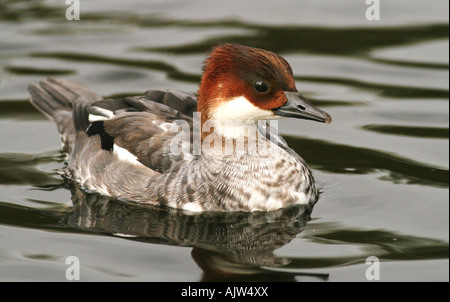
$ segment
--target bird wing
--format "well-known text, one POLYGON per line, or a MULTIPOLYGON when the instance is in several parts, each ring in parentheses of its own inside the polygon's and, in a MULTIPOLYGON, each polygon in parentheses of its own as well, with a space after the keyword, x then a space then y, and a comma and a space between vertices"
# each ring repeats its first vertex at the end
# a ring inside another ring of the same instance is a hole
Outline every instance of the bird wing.
POLYGON ((139 162, 157 172, 163 172, 180 162, 191 158, 190 152, 190 142, 192 126, 192 114, 196 109, 196 98, 191 94, 173 90, 151 90, 146 92, 144 96, 127 97, 114 99, 106 99, 90 103, 74 103, 73 114, 73 119, 76 130, 85 132, 90 136, 99 135, 101 140, 101 148, 111 152, 119 148, 125 149, 139 162), (189 140, 181 143, 189 144, 188 148, 181 148, 178 153, 172 149, 177 142, 177 134, 180 138, 180 132, 188 132, 181 135, 189 140))

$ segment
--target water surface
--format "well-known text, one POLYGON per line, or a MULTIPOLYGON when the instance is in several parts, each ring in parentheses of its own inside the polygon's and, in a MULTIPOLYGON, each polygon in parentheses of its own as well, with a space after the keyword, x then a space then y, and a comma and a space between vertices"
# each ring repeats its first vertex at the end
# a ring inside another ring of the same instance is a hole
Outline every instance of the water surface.
POLYGON ((0 281, 65 281, 66 257, 74 255, 80 258, 82 281, 185 281, 240 280, 297 281, 365 281, 366 258, 374 255, 381 260, 381 281, 448 281, 449 201, 448 193, 449 179, 449 52, 448 1, 382 1, 381 20, 370 22, 365 19, 365 1, 229 1, 225 4, 211 1, 121 1, 81 0, 81 21, 65 20, 65 7, 62 1, 2 0, 0 7, 0 281), (78 187, 64 181, 59 173, 65 160, 55 126, 28 103, 27 83, 51 76, 78 82, 105 96, 138 95, 151 88, 170 88, 195 92, 201 75, 201 64, 209 49, 219 42, 234 42, 269 49, 282 55, 291 63, 299 91, 334 117, 331 125, 294 120, 281 120, 280 127, 288 142, 309 163, 321 188, 321 198, 314 208, 296 207, 270 213, 209 213, 191 216, 179 211, 119 202, 81 192, 78 187))

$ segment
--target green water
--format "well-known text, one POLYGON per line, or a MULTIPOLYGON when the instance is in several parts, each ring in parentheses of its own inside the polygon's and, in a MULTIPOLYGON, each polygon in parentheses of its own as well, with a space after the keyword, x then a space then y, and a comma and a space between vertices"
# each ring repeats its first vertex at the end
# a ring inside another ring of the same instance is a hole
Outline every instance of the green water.
POLYGON ((367 21, 365 1, 354 0, 336 1, 156 1, 81 0, 80 21, 66 21, 64 1, 0 0, 0 281, 65 281, 66 257, 74 255, 80 258, 81 281, 200 281, 223 280, 314 281, 366 281, 366 257, 373 256, 380 258, 380 281, 448 281, 449 194, 449 33, 448 1, 381 1, 380 21, 367 21), (55 126, 28 104, 27 83, 51 76, 78 82, 105 96, 138 95, 151 88, 169 88, 195 92, 200 78, 202 61, 210 48, 220 42, 235 42, 272 50, 284 56, 292 66, 298 89, 312 102, 333 115, 332 125, 287 119, 280 122, 280 129, 287 141, 310 165, 322 192, 320 200, 313 209, 301 207, 270 213, 251 213, 187 215, 177 211, 123 203, 84 193, 58 175, 65 161, 55 126))

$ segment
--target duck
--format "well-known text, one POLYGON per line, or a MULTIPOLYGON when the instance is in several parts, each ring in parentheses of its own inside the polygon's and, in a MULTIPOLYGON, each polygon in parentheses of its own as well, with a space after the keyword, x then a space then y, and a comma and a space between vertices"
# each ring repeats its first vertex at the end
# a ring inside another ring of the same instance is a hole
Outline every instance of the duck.
POLYGON ((319 191, 312 172, 302 157, 289 147, 278 131, 278 118, 293 118, 331 124, 331 116, 308 101, 298 92, 291 66, 283 57, 268 50, 232 43, 223 43, 214 47, 203 62, 202 75, 197 94, 170 89, 155 89, 146 91, 143 95, 105 99, 95 92, 77 83, 51 77, 28 85, 31 103, 43 114, 56 123, 62 142, 62 151, 68 154, 63 176, 79 185, 85 192, 98 194, 122 202, 133 202, 180 209, 190 212, 227 211, 274 211, 293 205, 314 205, 319 197, 319 191))

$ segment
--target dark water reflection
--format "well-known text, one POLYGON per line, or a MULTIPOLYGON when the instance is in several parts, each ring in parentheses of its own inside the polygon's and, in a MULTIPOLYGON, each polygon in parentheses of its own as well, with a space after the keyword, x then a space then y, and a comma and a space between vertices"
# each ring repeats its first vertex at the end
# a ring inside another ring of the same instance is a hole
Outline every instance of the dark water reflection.
POLYGON ((423 138, 434 138, 449 139, 449 128, 425 127, 421 127, 388 125, 366 125, 362 127, 363 129, 376 132, 394 135, 409 136, 423 138))
MULTIPOLYGON (((228 280, 263 281, 295 281, 298 276, 318 280, 328 280, 328 273, 310 273, 309 269, 341 267, 364 263, 364 259, 361 255, 328 257, 287 257, 277 256, 275 251, 299 236, 311 219, 312 206, 296 206, 269 213, 260 212, 250 213, 210 213, 194 214, 184 211, 147 205, 129 203, 113 200, 94 194, 84 193, 76 184, 66 183, 43 187, 50 190, 65 187, 71 191, 73 206, 69 208, 49 203, 39 202, 47 207, 39 209, 32 209, 0 201, 0 218, 3 224, 17 227, 34 228, 62 232, 111 235, 134 241, 172 246, 193 247, 191 254, 196 263, 203 271, 201 281, 224 281, 228 280)), ((367 255, 377 256, 381 261, 447 259, 449 251, 446 241, 400 234, 383 230, 363 230, 346 228, 334 223, 312 222, 315 232, 301 237, 309 242, 331 245, 355 245, 367 255)), ((39 257, 51 258, 56 256, 39 253, 39 257)), ((299 249, 298 254, 303 254, 299 249)))
MULTIPOLYGON (((168 63, 164 62, 150 60, 140 60, 116 58, 110 58, 103 56, 69 52, 59 53, 45 52, 47 53, 35 53, 31 56, 38 58, 48 58, 79 62, 85 62, 98 64, 102 63, 146 69, 156 71, 162 71, 166 73, 168 78, 175 80, 180 80, 198 83, 200 79, 201 75, 184 72, 178 69, 174 66, 168 63)), ((417 87, 404 87, 397 85, 375 84, 357 80, 331 77, 294 76, 294 78, 299 81, 308 82, 340 84, 344 84, 351 87, 362 88, 375 91, 382 96, 401 98, 448 98, 449 94, 448 89, 425 88, 417 87)), ((25 69, 30 74, 37 74, 41 73, 43 76, 50 75, 49 70, 29 69, 25 69)), ((56 70, 53 75, 68 73, 72 73, 71 71, 61 70, 56 70)), ((9 67, 13 72, 17 72, 14 67, 9 67)), ((209 48, 217 43, 209 43, 209 48)), ((23 69, 19 69, 18 72, 24 72, 23 69)))
MULTIPOLYGON (((335 173, 354 174, 362 174, 371 173, 375 171, 386 171, 387 173, 384 179, 389 179, 393 181, 401 181, 406 183, 436 186, 448 188, 449 184, 449 175, 448 170, 438 168, 416 162, 377 150, 342 145, 311 139, 304 139, 285 137, 288 144, 294 148, 302 148, 302 155, 310 164, 318 169, 335 173), (328 158, 325 164, 323 158, 328 158)), ((431 129, 427 129, 421 128, 422 131, 434 131, 431 129)))
MULTIPOLYGON (((299 236, 311 219, 312 206, 295 206, 273 212, 235 213, 213 213, 191 214, 180 210, 120 202, 97 195, 88 194, 82 191, 75 185, 70 185, 72 194, 73 209, 71 214, 63 217, 60 222, 72 228, 97 233, 111 234, 138 241, 168 245, 193 247, 192 256, 203 272, 202 281, 235 280, 263 280, 294 281, 296 276, 307 276, 326 280, 329 274, 311 273, 302 273, 301 269, 323 268, 358 264, 365 260, 358 256, 330 257, 326 259, 310 257, 279 257, 273 252, 299 236)), ((397 234, 383 230, 372 230, 343 229, 334 224, 319 224, 314 227, 320 230, 317 234, 305 236, 304 239, 314 242, 326 242, 330 244, 353 244, 384 261, 391 260, 420 260, 443 259, 448 258, 449 248, 445 241, 397 234)))
POLYGON ((81 191, 76 185, 72 185, 73 212, 67 217, 63 218, 64 223, 73 228, 96 233, 105 233, 145 242, 169 245, 193 247, 192 256, 205 273, 204 279, 215 278, 221 278, 232 275, 246 275, 267 274, 267 271, 261 269, 261 266, 283 266, 289 263, 290 259, 274 256, 273 251, 288 243, 300 233, 310 219, 311 207, 307 206, 298 206, 268 213, 263 212, 249 213, 240 212, 236 213, 210 213, 194 214, 179 210, 145 205, 125 203, 108 199, 98 195, 87 194, 81 191))
POLYGON ((109 276, 112 281, 135 279, 144 280, 253 280, 288 281, 299 280, 364 281, 365 258, 375 255, 384 262, 382 280, 448 280, 449 187, 448 158, 448 67, 448 2, 431 0, 426 2, 415 0, 383 1, 381 22, 368 22, 364 17, 365 1, 289 1, 283 2, 231 0, 220 4, 209 1, 126 1, 82 0, 81 22, 67 22, 64 1, 30 0, 0 0, 0 280, 28 280, 31 275, 46 280, 65 280, 63 275, 49 270, 52 264, 65 268, 63 260, 69 254, 84 256, 85 278, 99 280, 109 276), (190 215, 181 211, 124 203, 84 193, 61 177, 59 172, 65 161, 55 127, 28 103, 27 83, 51 76, 82 83, 105 97, 140 95, 147 89, 166 88, 195 92, 201 75, 201 62, 210 48, 220 42, 234 42, 268 49, 280 53, 291 63, 298 89, 313 103, 333 115, 333 124, 327 126, 288 120, 280 121, 280 129, 290 146, 305 159, 313 170, 323 194, 314 208, 296 207, 272 213, 209 213, 190 215), (100 273, 89 268, 101 267, 100 273), (134 258, 124 259, 130 253, 134 258))

